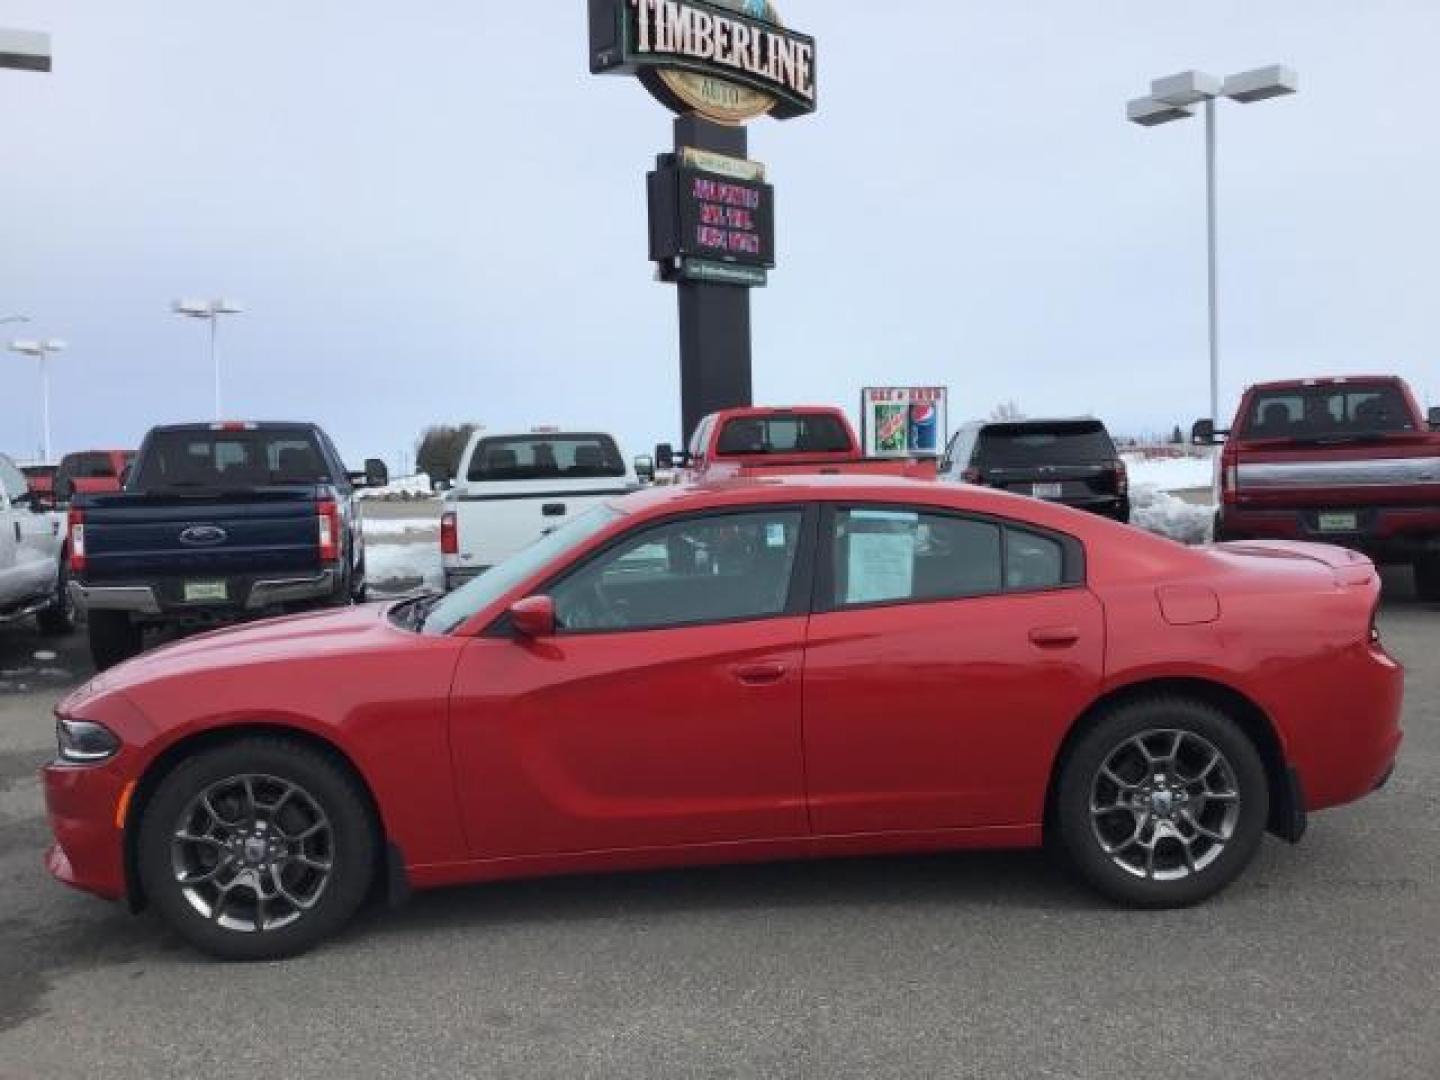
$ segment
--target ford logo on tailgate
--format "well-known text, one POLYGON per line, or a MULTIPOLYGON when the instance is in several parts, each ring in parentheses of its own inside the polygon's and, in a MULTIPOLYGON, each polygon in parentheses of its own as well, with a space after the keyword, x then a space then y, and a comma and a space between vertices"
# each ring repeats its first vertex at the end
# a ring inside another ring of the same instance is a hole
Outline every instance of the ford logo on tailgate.
POLYGON ((193 525, 183 530, 179 535, 179 542, 185 545, 196 547, 208 547, 224 543, 228 538, 227 532, 222 528, 212 525, 193 525))

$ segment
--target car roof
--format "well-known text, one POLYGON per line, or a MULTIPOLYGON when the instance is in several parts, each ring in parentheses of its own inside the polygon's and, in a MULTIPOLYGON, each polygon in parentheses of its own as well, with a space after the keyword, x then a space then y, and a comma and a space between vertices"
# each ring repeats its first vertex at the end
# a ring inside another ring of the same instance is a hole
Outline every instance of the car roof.
POLYGON ((1351 375, 1341 376, 1315 377, 1270 381, 1253 384, 1249 388, 1250 392, 1280 390, 1301 389, 1319 386, 1343 385, 1351 383, 1376 383, 1399 384, 1403 381, 1396 375, 1351 375))
POLYGON ((1004 517, 1073 533, 1085 530, 1093 515, 996 489, 970 485, 886 475, 809 473, 697 481, 689 484, 650 487, 614 501, 611 505, 624 513, 653 516, 724 507, 799 502, 857 502, 928 505, 1004 517))
POLYGON ((227 420, 225 421, 198 422, 158 425, 151 429, 152 433, 228 431, 252 431, 295 430, 318 431, 318 425, 312 422, 288 421, 253 421, 227 420))

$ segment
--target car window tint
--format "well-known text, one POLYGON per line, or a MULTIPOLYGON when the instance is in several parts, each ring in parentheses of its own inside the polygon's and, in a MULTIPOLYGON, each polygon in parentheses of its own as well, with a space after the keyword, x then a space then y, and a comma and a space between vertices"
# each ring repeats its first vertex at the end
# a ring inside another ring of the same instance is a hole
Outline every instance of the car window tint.
POLYGON ((833 600, 836 606, 959 598, 998 593, 1002 588, 1001 527, 996 524, 943 515, 893 510, 850 509, 838 512, 834 540, 835 590, 833 600))
POLYGON ((1415 426, 1403 396, 1395 386, 1381 384, 1347 384, 1257 392, 1245 417, 1244 436, 1251 438, 1302 438, 1413 431, 1415 426))
POLYGON ((539 435, 523 437, 481 439, 472 455, 467 478, 474 482, 591 478, 625 478, 627 470, 617 445, 609 435, 539 435))
POLYGON ((1045 465, 1092 464, 1113 461, 1116 456, 1115 446, 1102 424, 1097 421, 1073 422, 1023 422, 989 425, 980 438, 980 458, 985 467, 1021 467, 1045 465))
POLYGON ((1019 529, 1007 528, 1005 532, 1006 557, 1005 562, 1005 584, 1007 590, 1030 590, 1055 588, 1065 584, 1065 569, 1064 548, 1057 540, 1019 529))
POLYGON ((551 589, 559 628, 573 632, 658 628, 771 617, 785 612, 804 514, 798 510, 772 510, 688 519, 647 529, 612 548, 551 589))

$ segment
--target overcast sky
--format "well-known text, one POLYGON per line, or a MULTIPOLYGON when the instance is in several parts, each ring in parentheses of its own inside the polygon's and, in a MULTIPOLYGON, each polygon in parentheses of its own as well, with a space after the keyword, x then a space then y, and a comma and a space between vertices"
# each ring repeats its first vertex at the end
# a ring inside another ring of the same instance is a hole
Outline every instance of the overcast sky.
MULTIPOLYGON (((670 116, 632 79, 587 74, 585 0, 258 1, 236 4, 141 0, 0 0, 0 25, 53 33, 54 74, 0 73, 0 314, 31 314, 35 331, 71 342, 54 375, 56 449, 135 444, 151 423, 210 418, 211 388, 203 326, 168 314, 174 296, 226 294, 248 306, 222 328, 227 414, 320 420, 350 457, 400 457, 427 423, 470 419, 498 429, 554 423, 616 430, 632 453, 679 434, 676 298, 647 265, 643 172, 670 142, 670 116)), ((1440 149, 1432 98, 1440 3, 1429 0, 1215 0, 1195 6, 1112 0, 785 0, 785 22, 818 38, 821 111, 811 118, 751 125, 751 156, 767 163, 778 192, 779 268, 754 298, 756 393, 762 404, 834 402, 855 411, 864 384, 947 384, 955 422, 1014 398, 1027 413, 1097 413, 1119 431, 1166 428, 1204 413, 1207 399, 1202 126, 1198 120, 1147 130, 1125 123, 1122 108, 1157 76, 1196 66, 1222 74, 1281 61, 1299 69, 1301 94, 1274 102, 1220 106, 1223 394, 1228 410, 1245 382, 1303 373, 1398 372, 1440 404, 1437 254, 1440 250, 1440 149)), ((40 439, 35 365, 10 355, 0 389, 0 449, 31 455, 40 439)))

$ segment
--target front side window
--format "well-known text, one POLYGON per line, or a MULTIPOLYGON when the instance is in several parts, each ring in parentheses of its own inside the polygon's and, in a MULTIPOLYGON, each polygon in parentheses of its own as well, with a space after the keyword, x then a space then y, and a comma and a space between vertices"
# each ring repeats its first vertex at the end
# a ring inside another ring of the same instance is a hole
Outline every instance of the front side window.
POLYGON ((833 607, 936 601, 1054 588, 1070 583, 1075 570, 1067 565, 1066 546, 1059 539, 997 522, 918 510, 853 508, 836 512, 833 542, 833 607))
POLYGON ((618 631, 661 628, 774 617, 786 612, 804 516, 799 509, 775 509, 685 519, 654 526, 622 541, 550 589, 560 630, 572 632, 618 631))

